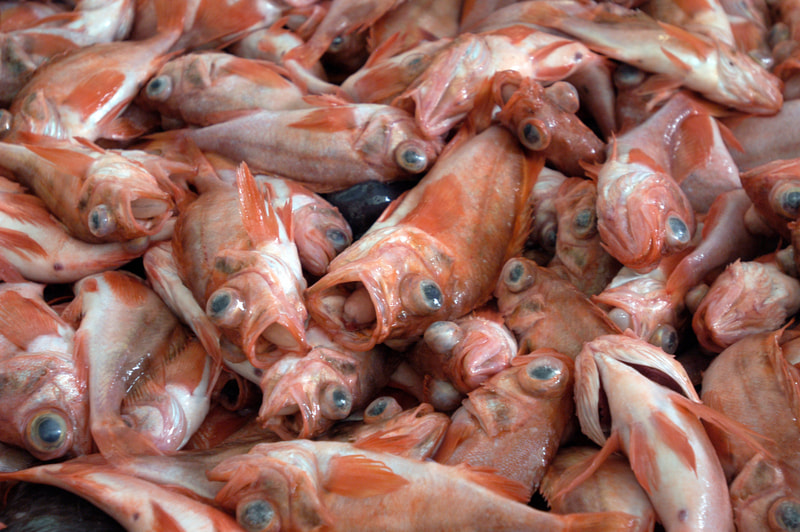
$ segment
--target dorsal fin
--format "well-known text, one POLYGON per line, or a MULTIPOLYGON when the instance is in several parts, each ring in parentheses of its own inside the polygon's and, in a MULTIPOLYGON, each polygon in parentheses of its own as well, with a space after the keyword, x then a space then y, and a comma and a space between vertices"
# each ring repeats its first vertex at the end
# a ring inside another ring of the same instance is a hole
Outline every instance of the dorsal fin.
POLYGON ((390 493, 405 486, 410 481, 395 473, 383 462, 369 458, 363 455, 338 455, 330 459, 328 473, 324 483, 324 488, 331 492, 348 497, 367 497, 390 493))
POLYGON ((505 477, 498 474, 495 469, 490 468, 469 466, 465 464, 460 464, 455 466, 465 478, 490 490, 506 498, 524 503, 528 502, 531 494, 529 488, 520 482, 505 477))
POLYGON ((276 238, 280 233, 280 225, 273 212, 270 211, 266 201, 246 163, 242 162, 237 169, 237 186, 239 193, 239 200, 242 221, 245 231, 255 244, 276 238))

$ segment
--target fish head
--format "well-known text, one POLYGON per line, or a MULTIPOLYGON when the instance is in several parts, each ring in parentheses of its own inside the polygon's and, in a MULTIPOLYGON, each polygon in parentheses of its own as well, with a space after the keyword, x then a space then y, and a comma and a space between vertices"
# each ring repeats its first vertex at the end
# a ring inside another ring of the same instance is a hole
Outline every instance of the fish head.
POLYGON ((244 530, 311 530, 331 522, 318 495, 320 489, 316 469, 316 460, 299 449, 295 451, 295 460, 307 460, 307 467, 276 457, 259 453, 256 446, 250 453, 227 458, 206 474, 211 481, 226 482, 214 498, 217 503, 236 516, 237 520, 244 530))
POLYGON ((263 368, 274 363, 276 353, 289 352, 302 352, 307 348, 305 333, 307 314, 301 295, 304 286, 291 275, 281 275, 290 269, 277 257, 240 258, 233 253, 216 257, 215 268, 223 282, 210 284, 205 306, 206 315, 220 330, 223 336, 241 349, 255 368, 263 368), (267 261, 266 265, 259 263, 263 260, 267 261))
POLYGON ((787 224, 800 218, 800 167, 797 160, 775 160, 744 172, 740 174, 742 185, 759 216, 774 230, 786 238, 789 234, 787 224))
POLYGON ((205 52, 184 55, 171 60, 162 65, 145 86, 141 92, 142 98, 149 106, 168 116, 174 114, 174 110, 180 107, 182 103, 181 99, 197 93, 213 85, 212 71, 220 67, 216 64, 227 59, 226 55, 205 52))
POLYGON ((5 406, 0 416, 0 441, 27 449, 32 455, 41 460, 51 460, 63 457, 87 454, 92 451, 92 441, 89 431, 88 392, 84 383, 76 376, 74 367, 64 362, 61 357, 44 352, 19 355, 0 363, 0 398, 5 406))
POLYGON ((174 202, 168 193, 160 187, 155 178, 139 164, 116 155, 110 154, 99 158, 90 167, 80 197, 79 206, 83 220, 91 235, 102 241, 129 240, 152 235, 160 231, 173 215, 174 202))
POLYGON ((316 276, 323 276, 331 260, 345 249, 352 243, 353 237, 351 228, 347 221, 334 206, 327 207, 314 203, 310 203, 293 212, 293 233, 301 263, 307 272, 316 276))
POLYGON ((484 38, 474 34, 463 34, 455 39, 444 49, 440 50, 426 70, 401 94, 393 101, 393 105, 415 113, 416 120, 425 135, 432 138, 445 133, 461 120, 472 109, 479 88, 489 89, 484 82, 492 73, 492 53, 484 38))
POLYGON ((683 366, 671 355, 632 334, 603 335, 585 344, 575 361, 575 392, 576 410, 583 432, 596 443, 602 446, 610 434, 612 423, 609 401, 610 394, 615 390, 624 389, 629 393, 633 393, 630 388, 634 386, 655 384, 663 386, 696 402, 701 402, 693 385, 683 366))
POLYGON ((717 64, 717 70, 719 81, 717 85, 729 103, 744 111, 759 114, 773 114, 779 111, 783 103, 782 82, 773 74, 768 71, 756 60, 736 48, 716 42, 719 58, 717 64))
POLYGON ((269 369, 262 380, 263 400, 259 415, 260 422, 280 434, 290 434, 294 438, 310 438, 319 435, 334 423, 349 416, 358 398, 358 357, 351 357, 342 350, 318 346, 311 349, 302 359, 298 360, 286 371, 278 367, 276 373, 269 369), (276 380, 272 374, 283 372, 276 380))
POLYGON ((448 313, 455 303, 454 296, 447 292, 452 264, 452 260, 437 242, 423 232, 406 227, 399 231, 389 227, 368 234, 337 257, 329 267, 329 272, 306 291, 306 304, 313 319, 341 345, 357 351, 366 351, 388 339, 402 338, 406 339, 421 335, 431 323, 448 318, 448 313))
POLYGON ((800 477, 800 472, 782 462, 771 460, 758 452, 747 464, 730 485, 730 492, 737 529, 744 530, 794 531, 800 529, 800 477))
POLYGON ((694 210, 677 183, 660 166, 640 151, 638 159, 624 164, 613 153, 610 160, 602 166, 598 178, 597 225, 600 236, 608 252, 624 265, 635 270, 645 272, 654 269, 662 258, 687 248, 690 244, 696 228, 694 210))
POLYGON ((427 328, 423 336, 427 345, 445 358, 452 369, 449 376, 454 387, 463 393, 467 393, 479 386, 493 375, 509 366, 517 353, 517 342, 512 333, 501 323, 476 317, 469 317, 454 321, 437 321, 427 328))
POLYGON ((443 143, 440 138, 426 135, 417 124, 413 116, 401 109, 389 106, 379 106, 369 119, 354 144, 354 148, 367 163, 397 175, 410 174, 414 175, 423 173, 433 165, 442 149, 443 143))

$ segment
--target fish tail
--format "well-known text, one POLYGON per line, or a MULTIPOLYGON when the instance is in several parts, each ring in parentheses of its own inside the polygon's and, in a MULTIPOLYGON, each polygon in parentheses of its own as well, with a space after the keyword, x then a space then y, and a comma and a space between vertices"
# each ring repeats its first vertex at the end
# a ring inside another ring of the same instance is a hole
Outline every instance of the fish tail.
POLYGON ((633 530, 637 530, 641 525, 639 517, 629 514, 621 512, 596 512, 594 513, 577 513, 566 516, 566 522, 565 531, 576 532, 604 532, 633 530))

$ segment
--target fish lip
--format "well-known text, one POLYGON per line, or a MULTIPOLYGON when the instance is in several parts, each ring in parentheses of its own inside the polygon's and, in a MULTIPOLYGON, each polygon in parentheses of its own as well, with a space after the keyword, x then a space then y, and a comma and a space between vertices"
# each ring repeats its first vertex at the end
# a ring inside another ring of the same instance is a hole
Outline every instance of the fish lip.
POLYGON ((367 272, 368 268, 360 268, 356 266, 329 273, 306 291, 306 302, 309 313, 316 322, 325 329, 344 347, 358 351, 366 351, 373 348, 388 337, 390 333, 388 298, 380 281, 367 272), (371 325, 357 329, 348 329, 342 320, 341 309, 335 302, 332 308, 330 300, 351 294, 359 285, 365 288, 372 302, 376 317, 375 321, 371 325))

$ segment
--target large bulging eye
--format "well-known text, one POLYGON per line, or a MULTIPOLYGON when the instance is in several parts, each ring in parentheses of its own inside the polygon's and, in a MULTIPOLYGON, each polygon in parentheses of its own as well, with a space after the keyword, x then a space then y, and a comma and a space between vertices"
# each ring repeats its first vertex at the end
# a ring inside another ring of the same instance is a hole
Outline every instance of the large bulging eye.
POLYGON ((542 355, 533 360, 523 367, 517 375, 518 382, 523 389, 532 394, 538 396, 551 396, 559 394, 563 389, 569 377, 569 369, 563 361, 552 356, 542 355))
POLYGON ((549 145, 551 141, 551 134, 545 123, 537 119, 530 118, 522 121, 518 128, 518 136, 523 145, 529 149, 535 151, 545 150, 549 145))
POLYGON ((30 451, 37 456, 42 455, 47 455, 52 457, 53 453, 57 453, 62 447, 65 448, 70 435, 69 427, 66 419, 61 413, 53 411, 46 411, 36 415, 28 424, 25 436, 25 440, 30 451))
POLYGON ((408 172, 414 174, 423 172, 428 167, 428 157, 424 149, 424 146, 417 142, 412 140, 408 140, 400 143, 395 150, 395 160, 399 167, 408 172))
POLYGON ((401 283, 400 292, 400 298, 406 310, 416 315, 421 316, 429 315, 441 309, 444 303, 443 293, 437 283, 431 279, 417 275, 410 275, 405 277, 401 283))
POLYGON ((238 291, 228 288, 221 288, 213 293, 209 298, 206 305, 206 312, 210 319, 217 325, 230 328, 236 327, 243 321, 246 311, 246 304, 238 291))
POLYGON ((368 424, 380 422, 393 417, 401 412, 402 408, 395 398, 388 396, 381 396, 371 402, 364 411, 364 422, 368 424))
POLYGON ((510 259, 504 267, 501 278, 510 292, 515 293, 522 292, 534 284, 535 280, 535 276, 526 266, 522 261, 515 259, 510 259))
POLYGON ((596 213, 594 208, 589 208, 581 210, 577 213, 573 221, 573 231, 576 236, 584 239, 593 236, 596 232, 596 213))
POLYGON ((242 500, 236 507, 236 517, 237 521, 242 528, 248 532, 276 532, 280 530, 280 519, 273 506, 270 502, 262 498, 255 497, 242 500))
POLYGON ((775 531, 781 531, 800 532, 800 500, 789 497, 782 497, 775 501, 770 508, 768 518, 770 528, 775 531))
POLYGON ((168 99, 172 91, 172 81, 170 77, 165 75, 158 76, 150 80, 145 89, 145 93, 148 98, 158 101, 164 101, 168 99))
POLYGON ((91 233, 97 237, 103 237, 113 232, 116 227, 115 221, 108 207, 108 206, 101 204, 92 209, 88 216, 88 227, 91 233))
POLYGON ((325 418, 333 420, 340 420, 345 418, 350 414, 353 404, 353 399, 351 394, 347 388, 340 384, 336 383, 326 385, 322 392, 320 400, 320 409, 325 418))

